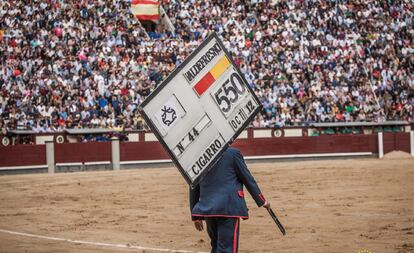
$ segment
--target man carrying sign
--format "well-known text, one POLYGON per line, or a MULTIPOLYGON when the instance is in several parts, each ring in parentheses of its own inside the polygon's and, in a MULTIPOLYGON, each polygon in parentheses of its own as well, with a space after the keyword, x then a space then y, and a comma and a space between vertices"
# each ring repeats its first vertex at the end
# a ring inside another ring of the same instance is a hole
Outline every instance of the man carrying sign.
POLYGON ((245 186, 259 207, 269 208, 270 204, 264 197, 257 184, 247 167, 240 151, 234 148, 228 148, 220 159, 205 177, 194 189, 190 189, 190 207, 193 221, 197 230, 202 231, 204 228, 202 220, 205 220, 208 234, 211 240, 212 253, 233 253, 238 252, 238 248, 239 226, 240 218, 244 219, 248 219, 248 211, 244 196, 243 186, 245 186))
POLYGON ((203 221, 205 219, 212 246, 212 252, 237 252, 239 224, 240 218, 247 219, 248 215, 243 189, 243 184, 253 197, 258 206, 264 206, 284 235, 284 229, 271 209, 249 171, 240 152, 228 146, 243 130, 261 109, 260 102, 225 48, 219 37, 213 33, 159 86, 151 94, 140 106, 140 110, 150 128, 169 154, 172 160, 191 187, 190 198, 192 215, 197 230, 203 230, 203 221))

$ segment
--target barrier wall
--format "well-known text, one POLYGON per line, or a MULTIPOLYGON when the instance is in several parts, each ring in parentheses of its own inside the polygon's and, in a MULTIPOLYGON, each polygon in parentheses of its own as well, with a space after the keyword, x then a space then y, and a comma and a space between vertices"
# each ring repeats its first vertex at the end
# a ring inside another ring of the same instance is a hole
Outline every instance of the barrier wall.
MULTIPOLYGON (((378 153, 378 139, 377 135, 336 135, 334 136, 302 137, 280 138, 258 138, 238 139, 232 146, 240 149, 244 156, 258 156, 281 155, 306 154, 348 153, 363 152, 367 152, 378 153)), ((121 161, 137 161, 156 160, 169 159, 168 155, 159 142, 149 141, 151 142, 126 142, 120 144, 121 157, 121 161)), ((409 133, 408 136, 398 136, 398 138, 407 138, 409 149, 409 133)), ((394 143, 388 143, 388 145, 394 147, 394 143)))
POLYGON ((302 154, 311 154, 334 153, 368 152, 377 153, 378 151, 378 144, 377 135, 338 135, 328 136, 311 137, 272 138, 263 138, 245 139, 237 140, 234 144, 234 146, 240 149, 245 156, 281 155, 302 154))
MULTIPOLYGON (((370 135, 326 135, 311 137, 297 137, 279 138, 275 137, 263 138, 245 138, 236 140, 233 146, 239 148, 245 156, 285 155, 298 154, 316 154, 339 153, 364 152, 372 152, 374 155, 378 153, 378 134, 372 134, 370 135)), ((161 145, 155 141, 147 142, 127 142, 121 143, 121 161, 170 159, 168 155, 161 145)), ((410 153, 410 133, 384 133, 384 154, 388 153, 394 150, 399 150, 410 153)))
POLYGON ((90 142, 88 143, 71 143, 55 144, 54 149, 55 163, 72 163, 79 162, 83 163, 88 162, 107 161, 111 161, 111 142, 90 142))
POLYGON ((135 161, 150 160, 171 159, 167 153, 159 142, 152 141, 148 142, 120 142, 120 161, 135 161))
MULTIPOLYGON (((251 131, 244 137, 236 140, 233 146, 239 148, 245 156, 297 155, 310 154, 314 155, 321 154, 368 152, 375 154, 379 154, 378 145, 378 134, 340 135, 326 135, 311 137, 274 137, 274 135, 268 135, 271 137, 254 137, 251 131)), ((89 142, 87 143, 72 143, 54 144, 54 160, 55 164, 68 163, 80 163, 101 162, 105 161, 109 164, 113 159, 112 155, 111 142, 89 142)), ((15 145, 17 146, 0 147, 0 169, 7 169, 7 167, 24 166, 31 166, 46 165, 46 149, 45 145, 15 145)), ((119 158, 120 162, 149 161, 170 159, 168 155, 159 142, 150 140, 152 141, 124 142, 120 142, 119 149, 119 158)), ((414 144, 410 142, 410 133, 384 133, 383 140, 384 154, 396 150, 400 150, 409 153, 414 149, 414 144)), ((266 136, 264 133, 260 136, 266 136)))
POLYGON ((17 145, 13 146, 4 147, 0 146, 0 167, 15 166, 29 166, 46 165, 46 152, 45 145, 17 145))
POLYGON ((410 153, 410 133, 384 133, 383 142, 384 140, 384 154, 388 153, 395 150, 398 150, 410 153))

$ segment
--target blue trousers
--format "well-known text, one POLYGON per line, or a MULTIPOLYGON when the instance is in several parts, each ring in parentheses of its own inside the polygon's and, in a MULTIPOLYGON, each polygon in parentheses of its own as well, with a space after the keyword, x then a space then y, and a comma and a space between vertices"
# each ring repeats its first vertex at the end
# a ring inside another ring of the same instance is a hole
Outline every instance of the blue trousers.
POLYGON ((211 253, 237 253, 238 251, 239 230, 240 224, 240 218, 233 218, 215 217, 213 218, 207 218, 205 219, 207 227, 207 231, 209 236, 211 240, 211 246, 212 248, 211 253))

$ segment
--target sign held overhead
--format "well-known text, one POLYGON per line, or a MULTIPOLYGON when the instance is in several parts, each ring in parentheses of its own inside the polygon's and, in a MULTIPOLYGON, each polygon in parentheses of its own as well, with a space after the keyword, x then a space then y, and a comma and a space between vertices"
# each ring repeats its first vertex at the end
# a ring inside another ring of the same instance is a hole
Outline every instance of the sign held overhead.
POLYGON ((189 185, 193 187, 197 185, 220 157, 228 146, 241 132, 261 109, 259 101, 228 53, 217 35, 213 33, 159 86, 149 96, 140 106, 140 110, 148 125, 169 154, 177 167, 189 185))

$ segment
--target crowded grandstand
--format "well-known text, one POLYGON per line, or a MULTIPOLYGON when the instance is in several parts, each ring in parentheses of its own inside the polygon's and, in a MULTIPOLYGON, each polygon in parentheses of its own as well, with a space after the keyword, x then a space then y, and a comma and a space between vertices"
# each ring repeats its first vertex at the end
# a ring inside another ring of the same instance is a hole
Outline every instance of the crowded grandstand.
POLYGON ((409 0, 402 1, 288 0, 258 1, 185 1, 165 0, 160 3, 165 18, 170 22, 171 28, 161 21, 146 26, 131 12, 131 1, 70 1, 56 0, 34 1, 0 1, 0 128, 3 133, 10 130, 31 130, 35 132, 56 132, 73 128, 110 128, 126 130, 138 130, 147 128, 137 107, 211 32, 217 33, 263 105, 263 110, 251 124, 255 127, 270 127, 297 126, 323 122, 380 122, 395 120, 413 122, 414 107, 414 2, 409 0))

